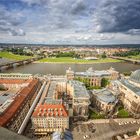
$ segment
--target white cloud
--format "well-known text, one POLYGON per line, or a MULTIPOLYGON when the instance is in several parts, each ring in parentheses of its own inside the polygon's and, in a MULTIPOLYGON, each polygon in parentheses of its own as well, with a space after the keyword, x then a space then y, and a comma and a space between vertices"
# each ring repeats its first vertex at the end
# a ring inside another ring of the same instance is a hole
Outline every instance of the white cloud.
POLYGON ((4 33, 5 32, 11 34, 9 35, 17 36, 21 36, 25 35, 24 31, 22 29, 18 28, 18 24, 19 25, 21 24, 20 17, 21 15, 17 13, 14 12, 12 13, 7 10, 6 7, 5 7, 1 5, 0 6, 0 14, 1 12, 0 17, 0 33, 4 33))
MULTIPOLYGON (((41 42, 50 43, 63 43, 67 42, 68 43, 72 42, 81 43, 94 43, 119 42, 128 41, 132 43, 135 42, 139 42, 138 38, 139 32, 139 28, 131 28, 134 27, 137 25, 131 24, 131 19, 125 27, 128 29, 124 30, 123 24, 125 20, 130 19, 128 14, 124 12, 122 14, 120 7, 123 5, 125 8, 131 6, 126 11, 129 13, 136 13, 131 15, 135 15, 136 17, 139 15, 139 11, 137 9, 136 11, 138 3, 135 8, 135 4, 139 1, 138 0, 134 0, 134 2, 127 0, 122 1, 120 0, 61 0, 19 0, 21 8, 10 9, 10 10, 6 7, 0 7, 0 37, 4 40, 3 34, 5 36, 5 40, 7 40, 7 36, 5 34, 7 33, 9 40, 14 41, 14 40, 26 42, 30 42, 34 43, 36 42, 43 43, 41 42), (120 16, 125 17, 120 19, 120 16), (118 16, 119 20, 116 20, 118 16), (127 16, 129 18, 124 18, 127 16), (132 6, 130 5, 132 2, 132 6), (131 25, 131 26, 127 26, 127 25, 131 25)), ((138 21, 139 19, 135 20, 138 21)))

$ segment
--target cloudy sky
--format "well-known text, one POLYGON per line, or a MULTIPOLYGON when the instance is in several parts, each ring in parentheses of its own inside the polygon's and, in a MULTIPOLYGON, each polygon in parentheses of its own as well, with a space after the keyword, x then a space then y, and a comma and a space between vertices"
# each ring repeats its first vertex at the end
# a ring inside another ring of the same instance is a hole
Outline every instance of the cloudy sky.
POLYGON ((4 42, 21 43, 29 43, 62 44, 118 44, 129 43, 134 44, 140 43, 140 0, 0 0, 0 42, 4 42))

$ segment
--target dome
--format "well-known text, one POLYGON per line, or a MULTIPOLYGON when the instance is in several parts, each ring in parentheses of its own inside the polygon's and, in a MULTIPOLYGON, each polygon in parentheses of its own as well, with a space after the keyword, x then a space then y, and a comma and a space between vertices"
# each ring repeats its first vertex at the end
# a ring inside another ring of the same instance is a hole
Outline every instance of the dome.
POLYGON ((140 69, 135 71, 131 74, 130 79, 136 82, 140 83, 140 69))

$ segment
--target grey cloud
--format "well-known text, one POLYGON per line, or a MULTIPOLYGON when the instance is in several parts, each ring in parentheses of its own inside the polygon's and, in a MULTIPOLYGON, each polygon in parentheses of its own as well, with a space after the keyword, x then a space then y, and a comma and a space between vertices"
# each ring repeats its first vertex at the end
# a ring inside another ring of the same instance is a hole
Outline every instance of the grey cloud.
POLYGON ((71 13, 74 14, 78 14, 84 11, 87 7, 86 2, 82 0, 80 0, 76 2, 72 5, 72 8, 71 13))
POLYGON ((100 4, 95 11, 93 18, 94 26, 96 32, 124 32, 126 33, 132 30, 133 29, 140 29, 140 0, 101 0, 100 4))
POLYGON ((21 29, 14 29, 10 27, 5 27, 1 25, 0 26, 0 31, 2 32, 6 32, 10 35, 15 36, 24 36, 25 34, 25 32, 21 29))
POLYGON ((18 28, 18 25, 22 24, 21 23, 20 19, 14 12, 14 14, 6 10, 6 8, 0 5, 0 14, 1 12, 0 17, 0 32, 8 33, 13 36, 24 36, 25 34, 25 33, 22 29, 18 28))
MULTIPOLYGON (((89 20, 85 21, 85 18, 89 18, 90 10, 90 4, 93 5, 90 3, 89 3, 91 0, 22 0, 20 0, 25 2, 29 5, 38 4, 36 5, 40 6, 42 11, 44 11, 43 13, 44 17, 45 18, 41 19, 42 23, 47 25, 44 30, 49 30, 50 28, 55 30, 58 29, 72 29, 76 28, 76 29, 80 27, 81 25, 81 21, 79 22, 78 20, 84 20, 84 22, 89 22, 87 21, 89 20), (48 29, 47 27, 48 25, 48 29)), ((94 4, 94 0, 92 0, 93 1, 94 4)))
POLYGON ((11 29, 8 31, 10 35, 15 36, 25 36, 25 32, 21 29, 17 29, 16 31, 15 29, 13 30, 11 29))
POLYGON ((26 3, 30 6, 33 4, 40 4, 41 5, 43 3, 47 2, 47 0, 21 0, 21 1, 26 3))
POLYGON ((127 34, 136 35, 140 35, 140 29, 130 29, 127 33, 126 31, 127 34))

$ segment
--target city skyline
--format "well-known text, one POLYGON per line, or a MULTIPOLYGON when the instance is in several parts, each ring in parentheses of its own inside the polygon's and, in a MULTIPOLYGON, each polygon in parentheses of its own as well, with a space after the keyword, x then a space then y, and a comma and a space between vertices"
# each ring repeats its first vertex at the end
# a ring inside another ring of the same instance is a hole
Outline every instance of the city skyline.
POLYGON ((12 0, 8 1, 2 0, 0 2, 0 42, 5 43, 29 43, 52 44, 140 44, 140 18, 139 20, 140 12, 139 8, 140 6, 140 0, 124 0, 123 2, 120 0, 100 0, 102 1, 94 0, 66 0, 68 1, 62 0, 12 0))

